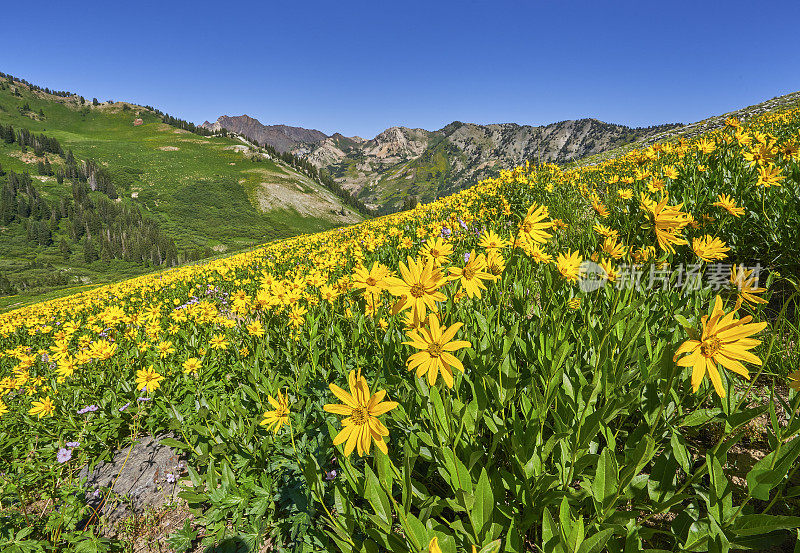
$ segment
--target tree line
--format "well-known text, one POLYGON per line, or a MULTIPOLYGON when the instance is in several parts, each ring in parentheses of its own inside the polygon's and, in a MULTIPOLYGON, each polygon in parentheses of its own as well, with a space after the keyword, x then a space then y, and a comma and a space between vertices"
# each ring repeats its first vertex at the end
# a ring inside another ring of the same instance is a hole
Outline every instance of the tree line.
POLYGON ((25 85, 32 91, 40 91, 52 95, 60 97, 64 97, 77 96, 77 94, 71 92, 52 90, 46 87, 41 87, 31 83, 24 79, 12 76, 12 75, 0 72, 0 78, 4 78, 11 83, 17 82, 25 85))
POLYGON ((50 205, 37 190, 30 175, 26 172, 20 173, 9 171, 0 190, 0 224, 7 225, 18 222, 24 230, 27 241, 38 246, 58 246, 66 261, 78 246, 82 248, 83 262, 90 263, 97 260, 121 259, 125 261, 156 266, 174 266, 178 264, 178 251, 173 240, 161 231, 157 223, 144 217, 138 207, 115 202, 106 196, 92 196, 89 180, 71 179, 71 195, 62 195, 55 204, 50 205))

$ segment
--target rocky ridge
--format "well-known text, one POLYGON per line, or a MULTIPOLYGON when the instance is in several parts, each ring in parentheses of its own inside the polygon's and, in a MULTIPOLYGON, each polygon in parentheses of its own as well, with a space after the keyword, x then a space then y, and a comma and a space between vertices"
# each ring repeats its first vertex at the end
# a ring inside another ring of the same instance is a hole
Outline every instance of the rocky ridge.
POLYGON ((482 125, 457 121, 435 131, 397 126, 388 128, 369 141, 359 137, 346 137, 338 133, 328 136, 319 131, 281 125, 263 125, 248 115, 234 117, 222 116, 213 124, 206 122, 203 126, 212 130, 226 129, 271 145, 282 152, 288 151, 307 160, 319 169, 324 169, 344 188, 357 196, 369 207, 385 213, 399 209, 408 195, 426 202, 468 187, 482 179, 496 175, 501 169, 513 167, 528 160, 543 162, 566 162, 606 151, 627 143, 675 128, 677 124, 635 129, 591 119, 568 120, 543 126, 520 125, 512 123, 482 125))

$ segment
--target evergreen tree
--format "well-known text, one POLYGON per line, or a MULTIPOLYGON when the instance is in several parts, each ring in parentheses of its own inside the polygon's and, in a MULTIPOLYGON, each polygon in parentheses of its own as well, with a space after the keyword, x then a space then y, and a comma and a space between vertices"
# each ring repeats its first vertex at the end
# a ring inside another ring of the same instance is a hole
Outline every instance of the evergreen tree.
POLYGON ((38 222, 37 225, 38 226, 37 233, 37 241, 40 246, 48 246, 52 244, 52 237, 51 232, 48 226, 45 222, 38 222))
POLYGON ((0 296, 7 295, 12 295, 16 293, 16 289, 4 273, 0 273, 0 296))
POLYGON ((83 250, 84 258, 84 262, 89 264, 98 259, 98 256, 95 248, 91 240, 87 238, 84 243, 84 252, 83 250))
POLYGON ((71 252, 70 246, 64 237, 62 237, 59 246, 59 250, 63 257, 65 261, 69 259, 71 252))

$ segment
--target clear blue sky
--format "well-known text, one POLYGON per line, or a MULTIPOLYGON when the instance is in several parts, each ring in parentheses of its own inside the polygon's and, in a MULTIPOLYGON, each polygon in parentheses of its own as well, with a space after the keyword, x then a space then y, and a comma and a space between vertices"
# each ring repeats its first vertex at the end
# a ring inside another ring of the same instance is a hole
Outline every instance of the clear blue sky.
POLYGON ((0 70, 50 88, 71 90, 90 98, 124 100, 151 105, 193 122, 246 113, 268 124, 281 123, 369 137, 394 124, 435 130, 454 120, 482 123, 513 122, 535 125, 585 116, 635 126, 677 121, 690 122, 800 89, 800 2, 726 2, 574 1, 538 2, 331 1, 101 2, 7 2, 4 7, 3 46, 0 50, 0 70))

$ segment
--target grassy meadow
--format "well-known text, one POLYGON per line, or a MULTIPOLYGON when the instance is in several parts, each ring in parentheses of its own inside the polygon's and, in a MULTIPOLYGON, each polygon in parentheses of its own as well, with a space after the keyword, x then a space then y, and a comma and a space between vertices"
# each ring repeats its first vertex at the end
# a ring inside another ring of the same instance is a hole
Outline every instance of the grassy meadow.
MULTIPOLYGON (((163 123, 160 116, 143 107, 124 102, 92 104, 91 99, 81 105, 78 96, 56 97, 15 82, 0 89, 0 123, 55 138, 80 161, 92 160, 101 164, 109 174, 122 202, 140 207, 144 216, 157 222, 164 233, 173 239, 179 250, 212 248, 218 251, 235 251, 279 238, 325 230, 361 218, 346 207, 344 216, 337 214, 344 206, 321 186, 281 162, 254 156, 244 143, 234 138, 196 135, 163 123), (314 199, 323 198, 306 211, 276 199, 264 208, 258 196, 270 197, 268 185, 279 185, 314 199), (142 124, 134 125, 135 119, 141 119, 142 124)), ((50 288, 66 286, 46 283, 46 275, 65 268, 73 276, 69 285, 106 283, 149 272, 153 269, 121 262, 117 264, 83 263, 79 254, 63 260, 56 246, 38 247, 25 240, 25 232, 18 223, 0 228, 0 271, 13 280, 25 277, 42 282, 38 290, 27 293, 46 293, 50 288)), ((24 154, 18 145, 0 142, 0 165, 6 171, 33 174, 36 188, 50 205, 57 205, 61 197, 71 194, 69 182, 58 184, 56 176, 37 176, 37 163, 46 157, 36 157, 31 149, 24 154)), ((54 167, 63 166, 63 160, 56 155, 45 154, 54 167)))
MULTIPOLYGON (((582 168, 524 165, 448 198, 357 225, 278 241, 242 254, 145 276, 0 314, 0 544, 4 551, 131 551, 133 537, 94 514, 84 499, 90 495, 113 501, 113 489, 87 490, 77 474, 152 434, 186 456, 186 467, 164 476, 163 486, 175 486, 191 519, 148 544, 153 550, 220 551, 234 542, 239 550, 450 553, 795 550, 800 524, 800 253, 800 106, 791 106, 744 121, 729 118, 723 128, 689 140, 673 140, 582 168)), ((181 145, 180 135, 147 121, 158 144, 181 145)))

